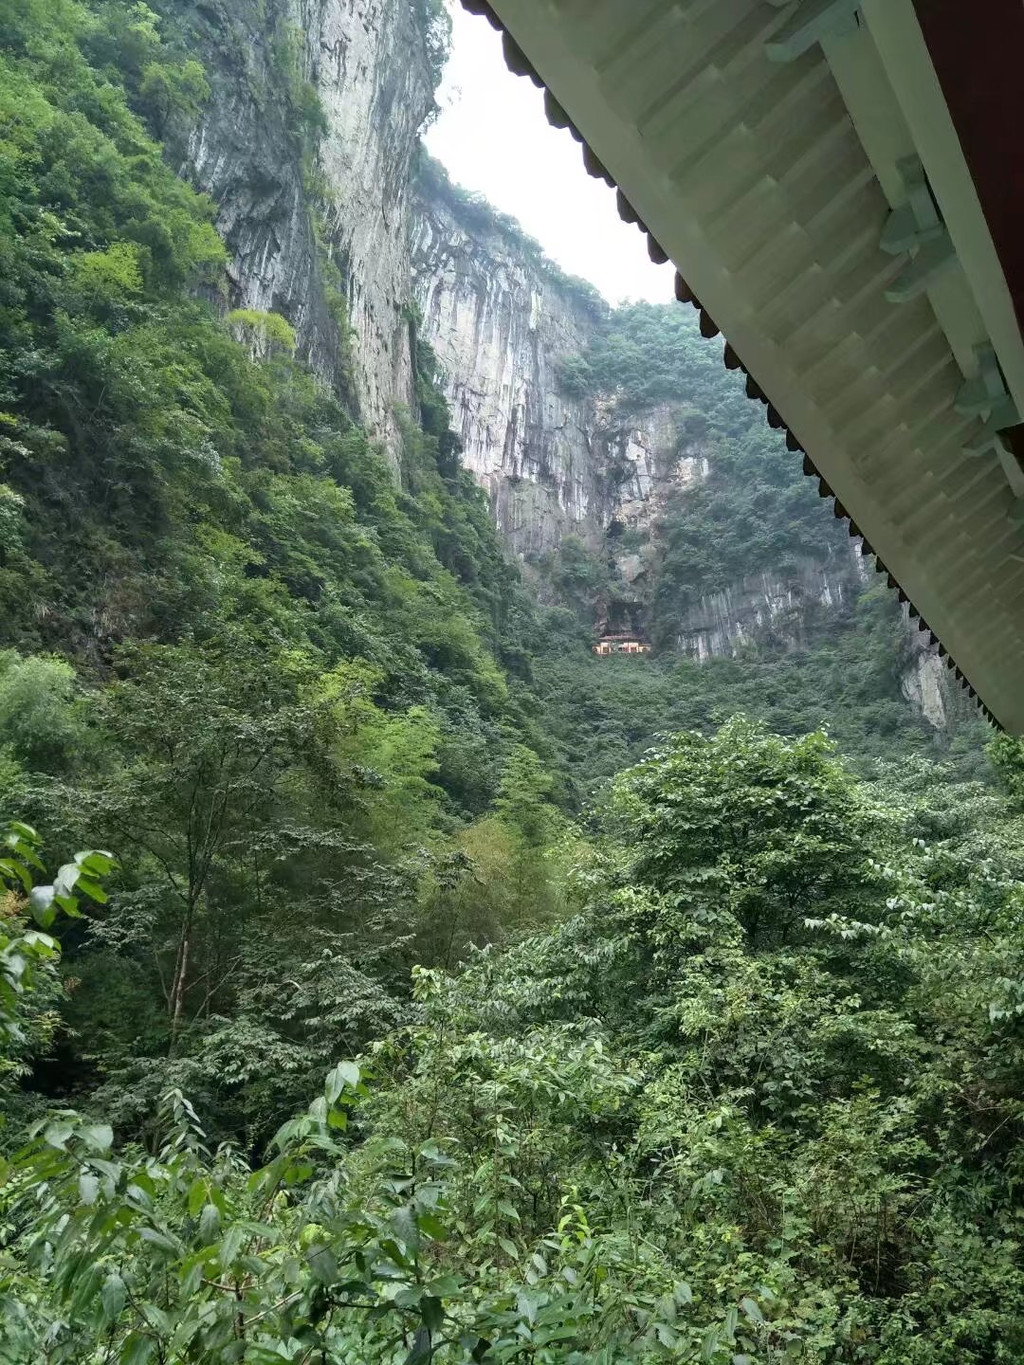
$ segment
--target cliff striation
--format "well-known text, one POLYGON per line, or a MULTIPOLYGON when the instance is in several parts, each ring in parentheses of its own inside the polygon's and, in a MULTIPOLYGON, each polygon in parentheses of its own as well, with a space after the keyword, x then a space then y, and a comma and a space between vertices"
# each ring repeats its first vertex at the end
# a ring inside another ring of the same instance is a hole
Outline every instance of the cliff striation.
MULTIPOLYGON (((451 185, 441 170, 427 163, 418 181, 413 240, 414 285, 425 334, 438 356, 465 463, 488 494, 496 521, 511 549, 529 566, 543 566, 571 535, 600 560, 604 576, 596 594, 597 624, 650 626, 650 608, 664 550, 659 532, 667 514, 685 515, 687 494, 706 483, 712 472, 714 438, 685 391, 640 399, 625 391, 619 366, 608 384, 583 359, 607 338, 612 311, 583 284, 567 278, 544 258, 518 227, 451 185)), ((856 592, 861 568, 844 541, 821 562, 804 556, 790 573, 742 573, 718 591, 696 591, 674 628, 673 646, 697 658, 733 653, 768 633, 801 635, 800 610, 807 605, 843 611, 856 592)))
MULTIPOLYGON (((566 277, 512 221, 451 184, 440 166, 424 161, 415 188, 412 248, 413 285, 423 330, 437 356, 466 464, 487 494, 496 524, 542 596, 571 602, 599 630, 634 629, 695 660, 809 648, 855 623, 857 606, 871 579, 858 548, 831 519, 788 452, 722 369, 715 347, 700 339, 683 309, 610 309, 586 284, 566 277)), ((937 729, 946 725, 949 690, 939 658, 908 628, 896 667, 901 694, 937 729)))
POLYGON ((486 208, 460 199, 438 168, 428 165, 418 185, 412 255, 414 288, 425 335, 440 361, 454 427, 461 438, 463 462, 487 493, 497 523, 513 552, 525 559, 553 551, 567 534, 579 535, 596 548, 606 520, 605 467, 595 440, 593 403, 562 392, 556 370, 561 357, 582 352, 606 309, 601 299, 583 289, 572 291, 547 267, 541 257, 524 253, 522 234, 486 208))
POLYGON ((595 552, 605 550, 609 526, 648 527, 665 488, 697 477, 706 460, 699 448, 680 455, 676 404, 662 403, 626 416, 607 395, 574 393, 561 372, 566 363, 584 352, 604 326, 610 309, 594 290, 556 269, 513 222, 454 187, 437 165, 425 160, 417 185, 412 246, 413 284, 425 334, 440 361, 455 428, 463 444, 463 462, 487 493, 498 525, 513 552, 529 564, 557 550, 566 536, 578 537, 595 552))
POLYGON ((409 188, 419 132, 435 102, 426 17, 417 4, 378 0, 206 0, 187 14, 213 92, 201 118, 178 153, 184 173, 216 202, 218 228, 230 251, 230 306, 282 313, 296 330, 300 353, 321 376, 346 395, 371 434, 380 439, 397 464, 396 405, 412 403, 413 386, 408 324, 410 215, 409 188))

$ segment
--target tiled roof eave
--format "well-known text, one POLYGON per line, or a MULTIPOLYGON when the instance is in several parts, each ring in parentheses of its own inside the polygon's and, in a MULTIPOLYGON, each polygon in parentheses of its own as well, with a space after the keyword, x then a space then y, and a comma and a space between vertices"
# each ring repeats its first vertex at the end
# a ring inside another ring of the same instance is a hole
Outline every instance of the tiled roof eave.
MULTIPOLYGON (((846 521, 850 537, 861 539, 861 555, 874 561, 875 572, 885 574, 888 587, 896 592, 901 604, 907 604, 909 613, 961 686, 990 723, 999 730, 1005 728, 984 702, 960 666, 934 632, 834 494, 798 437, 772 403, 726 337, 723 355, 724 365, 730 369, 741 369, 746 376, 746 395, 766 406, 766 420, 773 429, 784 431, 787 450, 803 454, 803 472, 817 480, 819 495, 831 501, 835 518, 846 521)), ((640 218, 612 177, 504 25, 487 0, 460 0, 464 9, 487 20, 501 35, 506 64, 512 73, 527 78, 543 92, 546 117, 553 127, 567 130, 581 146, 585 169, 592 177, 603 180, 616 194, 617 210, 623 221, 634 225, 647 237, 648 253, 654 264, 665 264, 670 258, 640 218)), ((720 330, 688 285, 677 267, 675 277, 675 295, 678 301, 689 304, 698 311, 700 334, 707 339, 715 337, 720 330)))

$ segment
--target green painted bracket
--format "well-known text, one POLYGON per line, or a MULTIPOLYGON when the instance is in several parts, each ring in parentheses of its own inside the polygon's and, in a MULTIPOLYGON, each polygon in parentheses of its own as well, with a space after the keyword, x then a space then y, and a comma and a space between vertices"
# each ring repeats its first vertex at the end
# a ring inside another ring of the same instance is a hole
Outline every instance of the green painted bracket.
POLYGON ((764 51, 769 60, 782 63, 794 61, 825 37, 851 32, 858 26, 856 16, 860 0, 795 0, 779 28, 765 44, 764 51))
POLYGON ((981 416, 988 413, 1008 395, 994 349, 987 342, 975 348, 978 371, 977 377, 965 380, 958 390, 954 405, 957 412, 965 416, 981 416))
POLYGON ((889 302, 900 303, 905 302, 923 293, 938 275, 957 260, 955 249, 947 231, 943 228, 940 234, 931 238, 922 244, 910 262, 885 291, 885 297, 889 302))
POLYGON ((963 445, 964 454, 971 456, 981 456, 994 450, 998 452, 1002 445, 1001 431, 1018 423, 1020 419, 1012 399, 1006 397, 998 402, 979 432, 963 445))

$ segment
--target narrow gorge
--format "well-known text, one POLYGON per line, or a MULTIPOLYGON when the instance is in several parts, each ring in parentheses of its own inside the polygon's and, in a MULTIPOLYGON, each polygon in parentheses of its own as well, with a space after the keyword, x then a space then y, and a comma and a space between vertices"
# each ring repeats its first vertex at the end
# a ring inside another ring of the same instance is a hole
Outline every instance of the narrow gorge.
MULTIPOLYGON (((557 269, 513 221, 456 187, 420 147, 420 132, 432 109, 442 18, 428 3, 394 4, 386 0, 275 0, 266 8, 244 0, 209 0, 190 19, 214 89, 202 118, 176 143, 183 170, 217 205, 217 225, 231 252, 231 304, 238 309, 281 313, 296 331, 300 353, 320 376, 346 393, 397 471, 401 460, 400 412, 417 407, 414 352, 417 333, 432 346, 465 465, 484 491, 501 538, 542 603, 569 602, 595 633, 629 631, 652 639, 660 650, 699 660, 802 647, 849 623, 870 580, 856 547, 817 507, 794 462, 721 366, 718 343, 704 343, 682 308, 612 309, 591 286, 557 269), (755 503, 735 497, 751 472, 721 458, 722 447, 743 444, 776 463, 755 503), (731 553, 717 556, 717 518, 725 517, 731 553)), ((939 662, 909 630, 895 685, 915 709, 940 731, 958 706, 939 662)))
MULTIPOLYGON (((685 1365, 979 1365, 1024 1359, 1021 1161, 1024 1139, 1024 742, 986 728, 876 573, 684 306, 607 300, 425 155, 441 79, 468 51, 441 0, 3 0, 0 25, 0 1365, 351 1365, 685 1365)), ((720 15, 705 2, 664 7, 672 22, 720 15)))

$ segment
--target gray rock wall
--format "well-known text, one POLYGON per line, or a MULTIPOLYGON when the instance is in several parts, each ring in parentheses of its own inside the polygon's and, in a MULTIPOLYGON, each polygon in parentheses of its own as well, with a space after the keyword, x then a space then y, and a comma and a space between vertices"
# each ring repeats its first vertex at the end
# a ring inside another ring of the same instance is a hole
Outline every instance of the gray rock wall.
POLYGON ((785 577, 766 572, 744 579, 724 591, 702 597, 692 609, 677 642, 680 651, 700 660, 717 656, 736 655, 746 647, 770 640, 785 646, 804 642, 812 622, 848 611, 860 587, 866 582, 869 574, 856 546, 851 543, 848 554, 825 563, 809 559, 785 577))
POLYGON ((583 351, 600 313, 559 289, 499 233, 482 237, 443 204, 420 199, 417 205, 412 252, 414 287, 426 336, 438 356, 456 431, 463 442, 463 462, 488 494, 497 525, 514 553, 525 558, 553 550, 565 534, 577 534, 595 547, 601 540, 604 516, 603 464, 594 442, 595 416, 592 403, 565 396, 557 381, 558 359, 583 351))
MULTIPOLYGON (((443 182, 427 177, 421 182, 414 209, 413 254, 414 287, 426 336, 438 356, 454 424, 464 443, 463 461, 489 495, 496 521, 512 551, 529 562, 554 550, 566 535, 576 535, 613 564, 619 578, 618 597, 642 606, 657 573, 657 521, 667 495, 699 484, 709 473, 709 455, 701 443, 686 437, 687 397, 623 415, 613 397, 569 397, 559 384, 559 361, 583 352, 602 322, 603 310, 556 276, 496 220, 461 202, 443 182), (622 549, 618 542, 625 531, 633 532, 622 549)), ((733 654, 764 640, 800 642, 808 616, 847 610, 862 581, 863 566, 855 550, 824 563, 808 561, 788 576, 764 574, 698 600, 687 614, 677 644, 681 652, 700 658, 733 654)))
POLYGON ((409 187, 419 131, 434 102, 423 36, 411 5, 393 0, 208 0, 195 11, 196 36, 214 94, 182 152, 183 169, 217 205, 217 225, 230 250, 230 306, 281 312, 297 330, 300 352, 318 373, 349 397, 370 433, 397 459, 396 405, 413 401, 407 308, 409 297, 409 187), (315 90, 326 125, 321 136, 299 113, 305 82, 315 90))
POLYGON ((428 181, 415 203, 412 256, 414 288, 425 334, 438 356, 454 425, 463 443, 463 462, 487 492, 497 524, 513 553, 528 561, 552 552, 566 535, 576 535, 597 552, 607 548, 606 533, 613 522, 646 532, 669 485, 690 482, 708 469, 700 449, 678 453, 679 429, 673 404, 661 404, 642 414, 621 417, 612 401, 571 396, 559 381, 559 363, 584 351, 607 309, 523 251, 520 241, 488 223, 486 214, 464 213, 445 193, 431 195, 428 181))

